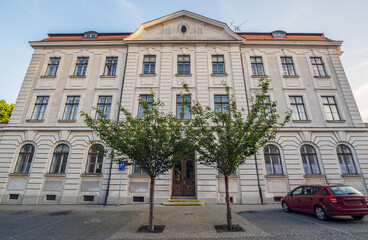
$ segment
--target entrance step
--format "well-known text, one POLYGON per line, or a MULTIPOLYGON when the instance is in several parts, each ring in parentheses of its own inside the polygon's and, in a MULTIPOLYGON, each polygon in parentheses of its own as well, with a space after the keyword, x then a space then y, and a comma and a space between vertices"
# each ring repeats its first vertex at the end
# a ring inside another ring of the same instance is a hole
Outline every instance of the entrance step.
POLYGON ((181 197, 171 197, 168 202, 161 203, 164 205, 167 206, 200 206, 205 205, 205 202, 203 202, 199 201, 196 197, 185 197, 179 196, 181 197))

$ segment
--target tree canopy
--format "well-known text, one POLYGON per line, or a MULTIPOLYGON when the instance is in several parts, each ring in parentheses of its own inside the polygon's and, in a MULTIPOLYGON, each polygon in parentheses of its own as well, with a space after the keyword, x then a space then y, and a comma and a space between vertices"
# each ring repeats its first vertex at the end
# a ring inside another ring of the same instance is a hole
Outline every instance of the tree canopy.
POLYGON ((0 101, 0 122, 7 121, 10 119, 11 114, 14 107, 14 104, 9 104, 3 99, 1 100, 0 101))

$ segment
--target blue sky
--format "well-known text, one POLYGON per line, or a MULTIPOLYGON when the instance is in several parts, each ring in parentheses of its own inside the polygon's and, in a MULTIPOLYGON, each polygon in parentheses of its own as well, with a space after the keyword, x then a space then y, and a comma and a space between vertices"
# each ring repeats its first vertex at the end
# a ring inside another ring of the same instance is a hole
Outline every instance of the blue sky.
POLYGON ((29 45, 28 41, 40 40, 47 37, 47 33, 75 33, 93 30, 100 32, 131 32, 137 29, 141 23, 184 9, 230 24, 232 22, 239 24, 246 21, 241 27, 241 31, 257 31, 268 32, 280 29, 289 32, 323 32, 328 37, 334 40, 343 40, 342 49, 344 53, 341 58, 363 119, 368 123, 368 33, 367 29, 368 19, 368 1, 362 0, 347 1, 343 0, 246 0, 187 0, 183 1, 145 0, 100 0, 0 0, 0 99, 5 99, 9 102, 15 102, 30 60, 33 50, 29 45))

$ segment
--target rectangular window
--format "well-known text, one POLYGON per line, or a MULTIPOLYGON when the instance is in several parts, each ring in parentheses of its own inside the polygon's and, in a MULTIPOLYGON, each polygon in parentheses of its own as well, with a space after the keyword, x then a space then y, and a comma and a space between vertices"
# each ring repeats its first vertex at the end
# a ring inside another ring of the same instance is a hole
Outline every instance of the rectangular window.
POLYGON ((310 58, 312 66, 314 72, 314 76, 321 76, 319 77, 327 76, 325 70, 324 65, 322 61, 321 57, 312 57, 310 58))
POLYGON ((183 99, 181 95, 177 95, 176 108, 177 106, 177 118, 180 119, 184 119, 186 120, 191 119, 190 106, 191 108, 191 96, 188 95, 183 99), (183 105, 185 105, 184 110, 184 116, 182 116, 183 109, 183 105), (184 103, 186 104, 183 104, 184 103))
POLYGON ((179 55, 178 58, 178 74, 190 74, 190 56, 188 55, 179 55))
POLYGON ((49 98, 48 96, 38 96, 36 102, 34 110, 32 116, 32 120, 43 120, 44 118, 45 113, 47 106, 49 98))
POLYGON ((143 74, 155 74, 155 70, 156 56, 154 55, 145 55, 144 57, 143 70, 143 74))
POLYGON ((224 57, 223 55, 213 55, 212 58, 212 64, 213 70, 213 74, 225 74, 224 57))
MULTIPOLYGON (((104 112, 103 113, 106 117, 106 119, 110 119, 110 113, 111 109, 112 97, 110 96, 100 96, 98 102, 97 107, 100 111, 104 112)), ((98 114, 97 113, 96 119, 99 119, 101 116, 98 114)))
POLYGON ((83 200, 86 201, 93 202, 94 200, 94 196, 88 195, 84 195, 83 198, 84 196, 83 200))
POLYGON ((307 115, 306 113, 302 96, 290 96, 289 98, 293 113, 293 119, 296 120, 309 120, 307 119, 307 115))
MULTIPOLYGON (((146 101, 148 105, 148 110, 152 110, 153 96, 151 95, 140 95, 141 102, 142 101, 146 101)), ((140 102, 139 105, 138 116, 143 119, 146 115, 145 110, 142 104, 140 102)))
POLYGON ((48 201, 52 201, 56 200, 56 195, 46 195, 46 200, 48 201))
POLYGON ((337 105, 333 96, 322 96, 322 99, 323 105, 327 120, 341 120, 340 117, 337 107, 337 105))
POLYGON ((64 113, 63 120, 76 120, 80 98, 79 96, 69 96, 68 95, 67 100, 64 113))
POLYGON ((229 104, 228 97, 227 95, 215 95, 214 98, 214 104, 215 110, 216 112, 220 112, 225 113, 223 112, 228 112, 228 110, 227 108, 229 104))
POLYGON ((87 57, 78 57, 75 70, 74 75, 77 76, 86 76, 86 72, 88 64, 88 62, 89 58, 87 57))
POLYGON ((9 194, 9 199, 13 200, 17 200, 19 198, 19 194, 9 194))
POLYGON ((264 76, 265 74, 263 64, 262 57, 250 57, 252 72, 253 75, 260 76, 264 76))
POLYGON ((116 75, 116 71, 117 67, 118 57, 107 57, 106 59, 104 75, 107 76, 114 76, 116 75))
MULTIPOLYGON (((271 99, 270 101, 270 96, 266 95, 261 104, 264 106, 265 105, 269 103, 270 103, 271 99)), ((269 119, 269 113, 271 109, 270 108, 266 108, 265 111, 267 115, 266 119, 269 119)))
POLYGON ((294 76, 296 75, 292 59, 291 57, 281 57, 281 61, 283 70, 283 75, 286 76, 294 76))
POLYGON ((46 73, 46 76, 56 76, 58 68, 60 61, 60 57, 52 57, 54 58, 50 58, 46 73))
POLYGON ((146 174, 146 172, 142 169, 140 165, 136 164, 135 164, 133 168, 133 174, 146 174))

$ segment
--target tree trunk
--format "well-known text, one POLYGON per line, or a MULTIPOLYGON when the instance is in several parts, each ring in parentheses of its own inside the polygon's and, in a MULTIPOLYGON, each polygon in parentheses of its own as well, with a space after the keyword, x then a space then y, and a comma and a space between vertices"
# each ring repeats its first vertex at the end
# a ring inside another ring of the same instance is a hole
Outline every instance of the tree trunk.
POLYGON ((154 195, 155 179, 153 178, 151 178, 150 183, 150 198, 149 215, 149 229, 153 231, 154 229, 154 195))
POLYGON ((229 191, 229 176, 227 175, 225 175, 225 182, 226 196, 227 212, 227 226, 229 231, 233 230, 232 229, 232 222, 231 207, 229 191))

